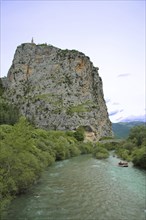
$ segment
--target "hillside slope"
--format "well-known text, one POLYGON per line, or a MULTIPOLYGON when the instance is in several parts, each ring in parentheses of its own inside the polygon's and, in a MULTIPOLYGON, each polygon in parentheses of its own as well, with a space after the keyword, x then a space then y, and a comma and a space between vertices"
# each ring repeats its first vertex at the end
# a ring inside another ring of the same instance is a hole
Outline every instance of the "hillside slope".
POLYGON ((127 138, 129 134, 131 128, 135 126, 142 125, 146 124, 145 123, 140 121, 132 121, 130 122, 126 122, 112 123, 112 128, 115 138, 127 138))

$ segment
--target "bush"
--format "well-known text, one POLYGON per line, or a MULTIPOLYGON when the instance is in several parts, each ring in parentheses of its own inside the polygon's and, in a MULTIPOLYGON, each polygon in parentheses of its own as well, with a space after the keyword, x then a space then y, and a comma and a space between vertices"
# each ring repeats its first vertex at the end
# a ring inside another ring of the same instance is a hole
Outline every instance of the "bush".
POLYGON ((43 137, 44 134, 44 139, 48 136, 46 136, 47 133, 39 130, 38 133, 36 131, 27 121, 23 116, 16 125, 12 126, 6 125, 0 125, 0 129, 2 132, 1 139, 0 152, 0 167, 1 167, 0 171, 1 205, 1 212, 10 201, 15 195, 26 191, 39 177, 43 169, 50 164, 55 161, 53 154, 51 155, 49 146, 47 147, 44 142, 40 142, 41 137, 43 139, 42 137, 38 135, 39 131, 43 137))
POLYGON ((3 124, 5 125, 0 125, 0 140, 1 140, 5 139, 9 132, 10 133, 12 131, 13 127, 11 125, 3 124))
POLYGON ((71 157, 72 157, 80 155, 81 153, 80 149, 74 144, 70 144, 69 147, 70 158, 71 157))
POLYGON ((102 144, 96 144, 93 151, 93 156, 97 159, 105 159, 109 157, 109 153, 107 149, 104 148, 102 144))
POLYGON ((16 106, 12 105, 13 104, 8 104, 5 100, 0 98, 0 108, 1 112, 0 117, 0 124, 7 124, 14 125, 17 121, 18 123, 19 117, 19 111, 16 106))
POLYGON ((104 136, 100 138, 99 141, 108 140, 112 140, 114 138, 111 136, 104 136))
POLYGON ((129 135, 128 140, 132 141, 134 143, 138 146, 141 146, 144 141, 146 141, 146 126, 142 125, 140 126, 136 126, 131 129, 129 135))
POLYGON ((142 168, 146 169, 146 146, 145 146, 140 149, 136 149, 133 153, 133 157, 132 161, 135 166, 138 166, 142 168))
POLYGON ((109 142, 101 143, 101 145, 109 151, 114 150, 116 150, 118 147, 119 143, 117 142, 111 141, 113 142, 109 142))
POLYGON ((80 143, 78 143, 78 147, 82 155, 83 154, 89 154, 93 152, 93 146, 91 142, 84 143, 82 142, 80 143))
POLYGON ((83 127, 79 127, 73 134, 73 135, 76 139, 78 141, 84 141, 85 133, 85 132, 83 127))
POLYGON ((128 137, 127 140, 124 141, 120 143, 118 148, 116 150, 116 154, 122 158, 123 159, 128 161, 132 161, 135 167, 136 166, 146 169, 145 160, 146 162, 146 127, 144 126, 136 126, 131 129, 128 137))

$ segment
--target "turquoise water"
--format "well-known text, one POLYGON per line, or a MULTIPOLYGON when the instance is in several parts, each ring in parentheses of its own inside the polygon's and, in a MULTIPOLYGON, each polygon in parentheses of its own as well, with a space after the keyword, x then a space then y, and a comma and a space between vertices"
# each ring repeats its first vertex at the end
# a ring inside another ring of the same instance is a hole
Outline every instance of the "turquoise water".
POLYGON ((146 172, 142 170, 134 168, 131 163, 127 168, 117 166, 119 159, 111 155, 107 160, 96 160, 90 155, 83 155, 85 156, 80 156, 67 160, 55 163, 44 172, 38 184, 33 187, 28 194, 20 196, 13 201, 8 211, 7 216, 3 219, 8 220, 14 219, 17 220, 145 220, 146 218, 146 176, 146 172))

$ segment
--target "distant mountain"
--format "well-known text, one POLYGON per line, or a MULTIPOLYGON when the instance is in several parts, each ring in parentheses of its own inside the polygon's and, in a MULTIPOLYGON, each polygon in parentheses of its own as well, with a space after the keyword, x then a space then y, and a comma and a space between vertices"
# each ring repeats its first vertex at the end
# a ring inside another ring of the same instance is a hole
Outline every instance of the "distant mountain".
POLYGON ((129 122, 126 122, 112 123, 112 129, 114 133, 115 138, 127 138, 129 134, 131 128, 135 126, 142 125, 146 124, 145 123, 141 121, 133 121, 129 122))
POLYGON ((145 122, 146 120, 146 115, 145 114, 143 115, 138 115, 134 116, 136 115, 131 115, 127 117, 120 121, 123 122, 139 122, 137 123, 141 122, 145 122))

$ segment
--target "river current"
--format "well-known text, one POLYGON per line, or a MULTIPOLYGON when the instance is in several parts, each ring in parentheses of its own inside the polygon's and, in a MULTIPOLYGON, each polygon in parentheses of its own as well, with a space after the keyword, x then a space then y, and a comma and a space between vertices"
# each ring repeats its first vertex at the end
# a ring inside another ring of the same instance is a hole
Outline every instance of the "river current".
POLYGON ((111 155, 108 159, 100 160, 95 159, 90 155, 84 155, 76 157, 70 159, 55 163, 44 172, 39 182, 27 194, 19 196, 12 202, 5 218, 5 220, 77 220, 146 220, 146 172, 142 170, 135 168, 130 163, 129 167, 119 167, 118 165, 119 159, 111 155))

